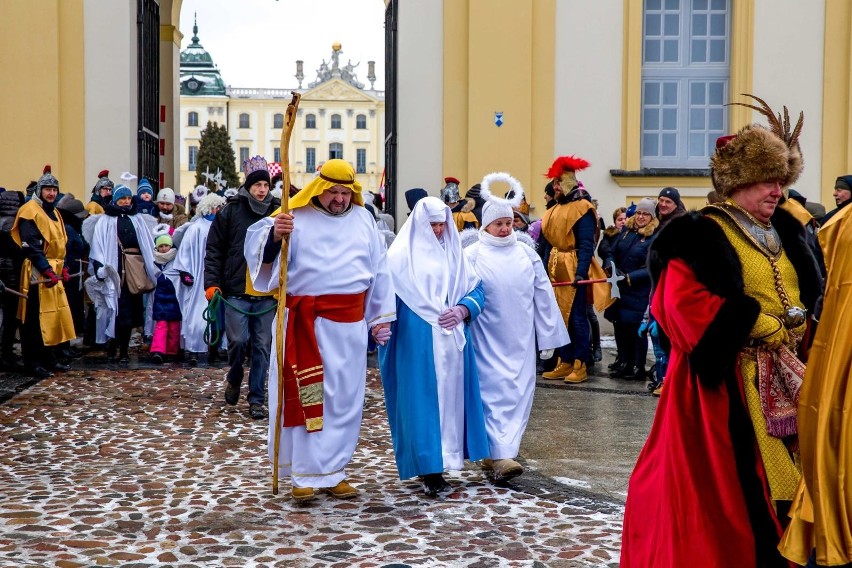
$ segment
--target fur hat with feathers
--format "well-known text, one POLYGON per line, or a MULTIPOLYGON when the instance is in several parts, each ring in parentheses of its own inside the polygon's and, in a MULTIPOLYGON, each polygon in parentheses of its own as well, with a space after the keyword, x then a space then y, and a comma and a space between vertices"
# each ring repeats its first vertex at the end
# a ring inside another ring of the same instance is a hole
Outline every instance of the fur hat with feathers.
POLYGON ((724 197, 728 197, 737 189, 756 183, 777 180, 784 187, 791 185, 798 179, 803 167, 801 154, 797 147, 789 149, 784 141, 767 129, 757 124, 752 124, 741 129, 736 136, 719 145, 711 158, 711 177, 715 190, 724 197))

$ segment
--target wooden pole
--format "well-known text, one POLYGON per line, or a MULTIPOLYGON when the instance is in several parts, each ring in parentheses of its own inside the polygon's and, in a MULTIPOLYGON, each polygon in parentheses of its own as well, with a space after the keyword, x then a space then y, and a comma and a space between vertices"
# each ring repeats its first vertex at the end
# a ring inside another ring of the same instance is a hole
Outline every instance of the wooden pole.
MULTIPOLYGON (((277 392, 278 396, 275 417, 274 452, 272 488, 273 495, 278 495, 280 441, 283 411, 283 384, 285 319, 286 313, 287 273, 287 263, 289 243, 289 235, 282 238, 280 264, 276 335, 276 349, 278 384, 277 392)), ((289 163, 289 145, 301 95, 296 92, 292 92, 292 98, 286 110, 284 127, 282 133, 280 148, 283 183, 281 202, 281 212, 289 213, 290 172, 289 163)))

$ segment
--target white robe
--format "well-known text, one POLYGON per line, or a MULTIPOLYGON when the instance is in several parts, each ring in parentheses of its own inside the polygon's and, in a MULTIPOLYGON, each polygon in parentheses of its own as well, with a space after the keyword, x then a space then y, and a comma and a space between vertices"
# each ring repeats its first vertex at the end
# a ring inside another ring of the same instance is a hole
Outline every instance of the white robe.
POLYGON ((181 336, 184 349, 190 352, 206 352, 208 348, 204 340, 206 323, 203 318, 203 313, 208 304, 205 296, 204 281, 205 253, 207 240, 212 222, 201 217, 181 227, 183 234, 178 247, 178 253, 167 275, 173 283, 182 315, 181 336), (194 282, 193 286, 186 286, 180 282, 180 272, 186 272, 193 276, 194 282))
POLYGON ((539 349, 553 349, 569 343, 569 337, 548 277, 537 253, 526 245, 516 242, 508 246, 494 246, 482 241, 464 249, 483 285, 487 303, 481 315, 473 321, 471 333, 475 351, 490 450, 492 459, 510 459, 516 457, 529 418, 535 388, 536 336, 539 349))
MULTIPOLYGON (((92 238, 88 271, 91 277, 95 275, 94 261, 118 271, 118 254, 117 217, 103 214, 96 222, 92 238)), ((108 317, 101 317, 99 308, 96 329, 96 341, 101 344, 115 337, 115 318, 118 312, 118 299, 120 292, 120 284, 116 285, 117 280, 108 277, 101 283, 102 293, 108 317)), ((149 226, 142 218, 144 214, 136 214, 129 217, 133 224, 148 276, 155 284, 161 272, 155 265, 153 256, 154 242, 149 226)))
MULTIPOLYGON (((359 436, 365 392, 368 325, 393 321, 395 317, 395 297, 386 258, 385 246, 370 214, 363 207, 354 206, 343 216, 333 216, 310 205, 294 210, 295 228, 290 238, 287 289, 289 295, 357 294, 366 290, 365 320, 352 323, 340 323, 321 318, 315 320, 315 333, 323 362, 324 382, 323 430, 308 434, 304 426, 281 428, 279 473, 291 476, 293 485, 299 487, 333 487, 346 478, 345 468, 353 455, 359 436)), ((260 292, 277 290, 279 282, 280 253, 272 264, 262 264, 263 249, 273 224, 272 218, 264 218, 248 229, 244 250, 253 285, 260 292)), ((273 321, 273 347, 269 370, 268 392, 270 421, 268 444, 270 462, 274 459, 275 418, 278 408, 278 372, 275 352, 277 321, 273 321)))

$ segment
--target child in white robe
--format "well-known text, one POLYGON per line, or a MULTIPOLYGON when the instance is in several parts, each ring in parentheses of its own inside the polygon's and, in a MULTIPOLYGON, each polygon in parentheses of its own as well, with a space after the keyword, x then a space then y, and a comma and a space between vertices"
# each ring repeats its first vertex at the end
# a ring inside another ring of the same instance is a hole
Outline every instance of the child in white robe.
POLYGON ((495 481, 504 481, 523 473, 523 467, 515 461, 531 410, 536 380, 536 338, 544 359, 552 356, 553 350, 569 342, 568 334, 545 269, 529 238, 522 242, 513 229, 513 206, 523 195, 520 184, 509 175, 500 173, 487 175, 482 182, 482 195, 485 199, 478 242, 467 247, 465 253, 482 282, 488 302, 482 313, 471 325, 491 460, 484 463, 486 469, 493 469, 495 481), (500 199, 491 195, 490 184, 495 181, 507 182, 514 191, 513 200, 500 199))

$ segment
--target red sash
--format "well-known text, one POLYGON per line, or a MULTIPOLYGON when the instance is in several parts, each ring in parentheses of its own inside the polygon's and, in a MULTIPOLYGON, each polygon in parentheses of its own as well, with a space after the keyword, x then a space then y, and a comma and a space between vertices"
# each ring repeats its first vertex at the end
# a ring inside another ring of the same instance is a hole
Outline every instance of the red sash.
POLYGON ((286 296, 286 303, 289 313, 287 321, 283 376, 284 384, 284 404, 283 427, 305 426, 308 432, 321 431, 323 426, 323 366, 315 333, 314 323, 318 317, 341 323, 354 323, 364 319, 364 303, 366 295, 366 291, 356 294, 335 294, 319 296, 286 296))

